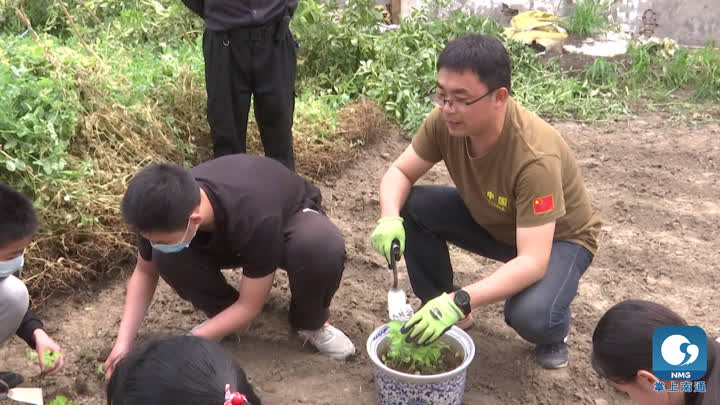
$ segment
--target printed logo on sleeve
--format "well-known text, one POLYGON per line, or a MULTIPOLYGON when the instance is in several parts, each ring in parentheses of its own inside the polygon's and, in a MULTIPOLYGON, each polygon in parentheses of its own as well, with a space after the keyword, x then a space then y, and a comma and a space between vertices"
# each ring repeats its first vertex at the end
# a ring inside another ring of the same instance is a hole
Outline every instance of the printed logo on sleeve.
POLYGON ((554 208, 554 201, 552 195, 548 195, 543 197, 533 199, 533 210, 534 214, 540 214, 552 211, 554 208))

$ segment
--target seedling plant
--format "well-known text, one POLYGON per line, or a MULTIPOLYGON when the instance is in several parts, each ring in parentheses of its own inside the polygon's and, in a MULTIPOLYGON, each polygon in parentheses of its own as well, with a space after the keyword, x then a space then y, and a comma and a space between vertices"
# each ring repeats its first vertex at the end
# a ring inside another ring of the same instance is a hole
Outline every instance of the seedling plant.
MULTIPOLYGON (((56 353, 49 349, 45 349, 43 353, 43 364, 51 368, 55 367, 57 359, 60 357, 60 353, 56 353)), ((35 361, 38 357, 38 353, 30 349, 26 349, 26 354, 29 359, 35 361)))
POLYGON ((67 397, 60 395, 54 398, 48 405, 77 405, 77 404, 70 401, 67 397))
POLYGON ((405 341, 405 337, 400 331, 403 321, 393 321, 388 324, 390 331, 386 338, 390 341, 388 351, 380 356, 385 365, 398 371, 419 375, 429 375, 441 373, 452 370, 460 364, 461 354, 453 351, 449 345, 439 340, 424 346, 418 346, 413 343, 409 343, 405 341))

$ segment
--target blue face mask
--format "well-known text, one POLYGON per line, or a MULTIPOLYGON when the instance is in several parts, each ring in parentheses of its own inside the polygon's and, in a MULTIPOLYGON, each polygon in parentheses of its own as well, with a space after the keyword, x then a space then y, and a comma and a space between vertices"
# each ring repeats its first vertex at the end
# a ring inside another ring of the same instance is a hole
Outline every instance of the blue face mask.
POLYGON ((189 231, 191 222, 189 220, 185 233, 179 242, 172 244, 157 244, 150 242, 152 247, 157 250, 163 253, 170 254, 179 252, 188 247, 195 236, 197 232, 197 228, 189 241, 186 242, 184 241, 189 231))
POLYGON ((19 269, 23 267, 24 263, 24 253, 15 258, 7 261, 0 261, 0 278, 5 278, 13 274, 19 269))

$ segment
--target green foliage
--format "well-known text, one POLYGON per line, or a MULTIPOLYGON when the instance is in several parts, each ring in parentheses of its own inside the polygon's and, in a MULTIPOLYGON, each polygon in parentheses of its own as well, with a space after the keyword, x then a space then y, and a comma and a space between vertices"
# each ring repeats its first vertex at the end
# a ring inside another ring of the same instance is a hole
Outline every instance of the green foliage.
POLYGON ((711 42, 699 50, 693 50, 681 48, 672 53, 667 52, 660 44, 635 45, 630 47, 628 54, 629 60, 624 70, 620 72, 623 82, 641 94, 646 94, 656 91, 661 91, 665 94, 683 88, 693 89, 693 95, 697 101, 720 101, 720 53, 715 49, 715 45, 711 42))
POLYGON ((57 360, 61 355, 60 353, 54 352, 49 349, 45 349, 43 353, 43 364, 51 368, 54 368, 57 360))
POLYGON ((617 63, 603 58, 598 58, 593 61, 593 63, 586 68, 586 78, 593 83, 600 85, 611 85, 616 84, 617 79, 620 67, 617 63))
MULTIPOLYGON (((43 353, 43 364, 51 368, 55 367, 56 361, 61 355, 60 353, 56 353, 49 349, 45 349, 43 353)), ((36 351, 30 349, 26 349, 26 356, 32 361, 36 360, 39 357, 36 351)))
POLYGON ((563 24, 568 33, 583 36, 587 36, 608 31, 611 26, 608 15, 612 2, 603 0, 578 0, 570 13, 565 19, 563 24))
POLYGON ((304 134, 313 142, 319 140, 332 138, 336 133, 339 118, 337 113, 337 109, 332 106, 343 103, 340 97, 336 97, 327 95, 314 95, 308 92, 298 95, 295 111, 295 118, 293 126, 293 131, 299 133, 304 134))
POLYGON ((480 33, 501 36, 503 28, 495 21, 455 11, 446 18, 435 18, 434 11, 447 2, 435 1, 416 11, 409 17, 403 20, 397 30, 382 33, 378 25, 382 20, 382 15, 373 7, 375 2, 371 0, 349 0, 341 13, 334 6, 315 0, 301 1, 293 19, 292 29, 300 45, 299 49, 298 76, 301 88, 312 89, 313 94, 329 94, 342 96, 349 101, 361 95, 365 95, 375 100, 410 133, 414 133, 432 107, 425 97, 436 81, 436 61, 439 54, 450 40, 467 33, 480 33))
POLYGON ((38 356, 37 352, 33 350, 28 348, 27 350, 26 348, 26 356, 29 360, 34 361, 38 358, 38 356))
POLYGON ((53 400, 48 403, 48 405, 78 405, 75 403, 70 401, 67 397, 61 395, 57 395, 53 400))
POLYGON ((37 176, 40 171, 45 175, 58 177, 66 168, 65 156, 68 146, 72 140, 80 106, 77 93, 72 91, 71 78, 66 71, 55 66, 45 57, 45 49, 56 45, 50 38, 38 44, 27 38, 15 41, 0 37, 0 109, 0 166, 12 173, 18 171, 27 174, 26 178, 37 176))
POLYGON ((567 119, 584 119, 594 121, 606 120, 615 116, 627 114, 629 110, 625 101, 618 93, 618 88, 610 85, 599 85, 595 82, 582 77, 572 76, 566 72, 553 60, 543 63, 539 61, 538 57, 532 49, 520 43, 512 41, 507 46, 513 67, 513 97, 523 105, 542 116, 567 119))
POLYGON ((107 380, 107 374, 105 371, 103 363, 98 363, 95 370, 96 375, 99 379, 103 380, 107 380))
MULTIPOLYGON (((177 44, 183 41, 194 43, 203 31, 203 21, 186 8, 180 0, 128 0, 124 1, 106 0, 63 0, 63 4, 80 33, 89 44, 111 33, 114 39, 122 41, 125 45, 140 44, 177 44)), ((0 0, 0 4, 5 2, 23 11, 36 31, 49 34, 60 39, 72 39, 76 34, 70 20, 66 15, 59 0, 0 0)), ((5 31, 19 33, 25 30, 26 26, 18 17, 14 9, 7 7, 4 11, 0 11, 0 21, 6 20, 5 31)))
POLYGON ((390 342, 388 353, 382 356, 382 361, 389 367, 397 369, 405 369, 410 373, 427 375, 445 371, 441 369, 443 364, 442 360, 444 353, 449 352, 450 347, 442 341, 437 340, 430 344, 425 346, 417 346, 411 343, 407 343, 400 330, 403 324, 403 321, 392 321, 388 324, 390 331, 387 336, 390 342))

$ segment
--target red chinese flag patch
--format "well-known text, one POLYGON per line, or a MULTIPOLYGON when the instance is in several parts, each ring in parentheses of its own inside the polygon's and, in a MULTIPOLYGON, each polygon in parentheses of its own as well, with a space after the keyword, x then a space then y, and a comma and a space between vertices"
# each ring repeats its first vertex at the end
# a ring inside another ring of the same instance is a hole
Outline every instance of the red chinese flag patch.
POLYGON ((533 199, 533 208, 534 214, 540 214, 552 211, 554 208, 554 201, 552 195, 548 195, 543 197, 533 199))

